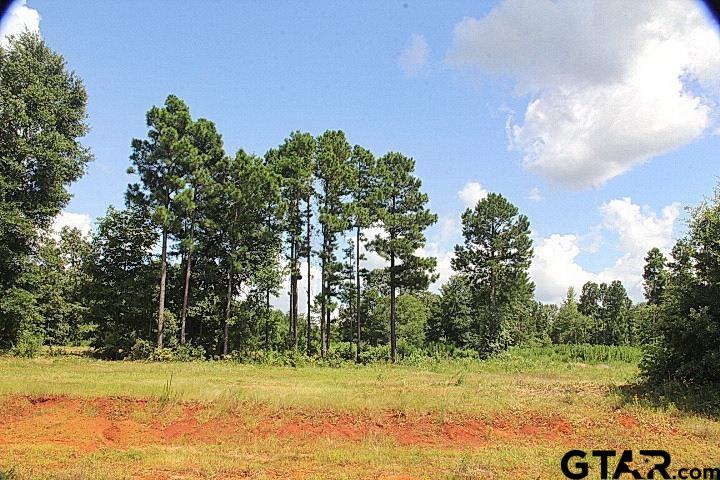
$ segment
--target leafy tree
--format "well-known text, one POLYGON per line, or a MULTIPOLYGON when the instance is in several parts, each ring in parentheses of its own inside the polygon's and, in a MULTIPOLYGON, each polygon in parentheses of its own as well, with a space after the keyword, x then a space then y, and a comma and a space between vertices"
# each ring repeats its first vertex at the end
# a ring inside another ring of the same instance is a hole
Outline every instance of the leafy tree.
POLYGON ((457 347, 464 348, 475 344, 473 326, 474 321, 472 291, 468 281, 463 275, 451 275, 447 283, 442 284, 439 304, 437 309, 428 321, 428 337, 430 341, 448 343, 457 347))
POLYGON ((134 166, 129 169, 129 173, 137 173, 140 179, 140 184, 130 184, 126 195, 128 203, 135 203, 147 210, 156 226, 161 230, 161 244, 159 290, 157 317, 157 348, 163 348, 163 325, 166 290, 168 239, 171 232, 178 229, 178 219, 175 206, 177 196, 184 186, 184 167, 189 163, 189 159, 195 152, 189 132, 193 125, 188 107, 182 100, 173 95, 168 95, 164 107, 153 106, 147 113, 146 120, 149 130, 147 140, 133 139, 131 160, 134 166))
POLYGON ((531 322, 527 322, 526 337, 526 342, 543 345, 551 343, 550 330, 557 318, 559 307, 554 304, 546 304, 539 302, 534 302, 532 307, 531 322))
POLYGON ((605 283, 597 284, 593 282, 587 282, 583 285, 579 307, 581 313, 593 319, 595 326, 591 341, 592 343, 606 345, 617 345, 631 343, 635 343, 635 328, 632 322, 633 317, 629 313, 631 302, 624 287, 620 281, 614 280, 609 285, 605 283))
POLYGON ((666 266, 667 260, 658 248, 652 248, 645 257, 645 264, 643 277, 644 281, 644 289, 645 297, 650 305, 658 305, 660 302, 667 283, 667 271, 666 266))
POLYGON ((594 282, 588 281, 582 287, 578 308, 581 313, 592 318, 599 318, 602 307, 606 286, 601 287, 601 286, 594 282))
MULTIPOLYGON (((6 289, 12 289, 25 263, 25 257, 30 254, 40 231, 48 228, 54 218, 67 203, 71 196, 66 187, 81 177, 92 154, 78 140, 88 132, 86 117, 87 95, 81 79, 73 72, 68 71, 63 57, 52 51, 38 35, 26 32, 9 38, 6 46, 0 46, 0 287, 1 295, 7 295, 6 289)), ((0 313, 0 324, 6 322, 0 313)), ((30 298, 24 294, 17 298, 30 298)))
POLYGON ((29 269, 35 277, 33 291, 37 296, 37 303, 43 319, 46 343, 54 345, 64 345, 80 341, 91 326, 86 325, 86 308, 85 293, 90 286, 86 269, 90 254, 90 245, 78 229, 64 227, 60 233, 60 238, 56 240, 51 237, 44 239, 38 251, 37 258, 29 269))
POLYGON ((641 366, 652 381, 657 383, 680 382, 686 385, 692 384, 712 386, 715 392, 720 384, 720 356, 717 349, 720 344, 720 241, 720 186, 713 197, 692 210, 687 236, 678 241, 672 250, 672 258, 669 263, 667 284, 661 299, 661 313, 658 320, 659 339, 656 346, 649 351, 641 366))
POLYGON ((518 209, 501 195, 492 192, 472 209, 467 209, 462 216, 464 244, 455 246, 455 257, 452 262, 455 271, 466 276, 474 293, 474 308, 479 321, 476 327, 478 342, 475 346, 482 354, 491 355, 506 348, 517 340, 513 332, 517 330, 517 324, 523 320, 523 315, 528 315, 533 286, 527 276, 533 252, 529 231, 529 221, 525 215, 519 214, 518 209))
POLYGON ((337 294, 342 266, 337 260, 338 236, 350 228, 350 214, 347 203, 348 197, 352 191, 353 169, 351 161, 351 148, 342 131, 326 131, 318 138, 315 171, 320 187, 316 194, 318 202, 320 228, 322 237, 321 261, 322 279, 320 327, 321 337, 321 354, 323 355, 329 350, 331 334, 331 316, 334 304, 333 299, 337 294))
POLYGON ((384 233, 375 237, 368 245, 389 262, 388 272, 388 286, 390 293, 390 337, 391 359, 394 363, 397 358, 397 331, 396 300, 397 289, 425 289, 434 277, 432 273, 436 265, 436 259, 431 257, 423 257, 416 255, 416 251, 424 246, 425 242, 424 230, 437 221, 437 216, 425 208, 429 198, 421 190, 422 181, 414 175, 415 163, 413 159, 392 151, 380 158, 377 163, 377 189, 375 201, 378 224, 384 233))
POLYGON ((581 312, 578 305, 574 288, 570 287, 567 292, 566 297, 559 309, 555 320, 550 330, 550 335, 554 343, 573 344, 579 344, 590 343, 593 325, 593 320, 581 312))
POLYGON ((602 335, 606 344, 615 345, 631 344, 635 343, 635 327, 630 311, 632 304, 622 283, 618 280, 613 280, 606 289, 603 304, 603 313, 604 321, 602 324, 605 330, 602 335))
POLYGON ((110 207, 105 216, 99 219, 97 231, 92 238, 91 260, 87 265, 92 287, 88 289, 87 295, 89 320, 98 326, 94 345, 113 357, 125 356, 137 339, 150 339, 153 331, 153 318, 155 291, 155 266, 152 260, 152 249, 158 238, 157 232, 143 211, 135 206, 122 211, 110 207))

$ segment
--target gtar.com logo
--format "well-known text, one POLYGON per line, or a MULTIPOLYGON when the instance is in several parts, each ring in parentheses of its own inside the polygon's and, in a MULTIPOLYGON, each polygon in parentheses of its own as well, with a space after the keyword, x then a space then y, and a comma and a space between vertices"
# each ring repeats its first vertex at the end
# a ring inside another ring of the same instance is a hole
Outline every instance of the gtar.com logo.
POLYGON ((720 480, 720 468, 678 468, 676 474, 670 474, 671 455, 663 450, 640 450, 638 456, 634 458, 632 450, 625 450, 618 456, 618 452, 614 450, 592 450, 588 459, 588 453, 581 450, 571 450, 564 455, 561 461, 561 471, 568 479, 584 479, 589 477, 603 479, 617 479, 624 478, 645 479, 699 479, 720 480), (597 462, 599 466, 599 477, 590 474, 590 467, 592 462, 597 462), (638 464, 648 466, 641 470, 631 467, 638 464))

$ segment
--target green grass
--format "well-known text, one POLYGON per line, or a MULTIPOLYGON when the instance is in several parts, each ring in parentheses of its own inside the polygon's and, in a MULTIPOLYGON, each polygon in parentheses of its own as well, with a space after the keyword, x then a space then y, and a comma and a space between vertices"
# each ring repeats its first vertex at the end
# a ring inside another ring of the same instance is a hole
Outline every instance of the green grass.
POLYGON ((607 391, 632 379, 637 375, 637 367, 628 363, 579 365, 555 358, 538 356, 536 351, 528 353, 515 351, 498 358, 483 362, 471 360, 430 363, 424 367, 393 366, 384 364, 338 368, 324 367, 276 367, 238 364, 229 362, 152 363, 119 361, 111 362, 79 357, 58 357, 27 359, 7 357, 0 359, 0 394, 63 394, 81 396, 173 397, 178 400, 215 401, 228 398, 279 406, 297 406, 306 408, 426 410, 470 412, 480 409, 500 409, 512 406, 532 408, 545 404, 548 393, 559 397, 575 395, 579 385, 592 383, 596 389, 607 391))
MULTIPOLYGON (((594 449, 665 448, 673 455, 673 466, 715 466, 720 464, 720 422, 666 405, 651 404, 623 393, 637 379, 639 351, 631 348, 561 347, 514 349, 490 361, 426 361, 417 366, 383 364, 337 368, 312 366, 299 368, 240 364, 229 362, 154 363, 97 360, 80 356, 59 356, 30 359, 0 357, 0 396, 61 394, 79 397, 123 396, 153 399, 141 410, 131 412, 126 421, 169 424, 179 418, 183 400, 209 403, 196 420, 246 425, 224 443, 182 440, 125 446, 108 446, 85 452, 64 443, 21 436, 4 440, 0 424, 0 471, 12 471, 20 479, 241 478, 384 478, 512 479, 519 478, 562 478, 557 462, 569 448, 594 449), (446 419, 473 418, 490 428, 487 445, 474 448, 399 444, 388 436, 374 434, 359 440, 319 437, 310 440, 273 434, 255 438, 251 427, 264 418, 289 419, 298 412, 323 421, 329 412, 363 415, 381 421, 387 409, 433 419, 429 428, 442 428, 446 419), (523 422, 541 429, 558 419, 573 427, 570 436, 538 437, 522 433, 523 422), (515 425, 510 436, 502 430, 503 422, 515 425)), ((40 425, 37 438, 45 438, 41 414, 29 416, 26 425, 40 425)), ((101 413, 90 408, 74 414, 93 419, 101 413)))

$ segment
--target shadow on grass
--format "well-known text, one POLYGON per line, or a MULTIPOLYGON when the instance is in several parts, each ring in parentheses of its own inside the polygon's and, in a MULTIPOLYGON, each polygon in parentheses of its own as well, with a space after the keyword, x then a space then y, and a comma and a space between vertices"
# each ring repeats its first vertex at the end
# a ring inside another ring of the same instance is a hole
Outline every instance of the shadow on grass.
POLYGON ((720 419, 720 385, 688 386, 679 382, 654 385, 646 381, 618 386, 616 391, 621 397, 622 406, 640 403, 645 406, 667 410, 676 410, 686 413, 700 414, 715 419, 720 419))

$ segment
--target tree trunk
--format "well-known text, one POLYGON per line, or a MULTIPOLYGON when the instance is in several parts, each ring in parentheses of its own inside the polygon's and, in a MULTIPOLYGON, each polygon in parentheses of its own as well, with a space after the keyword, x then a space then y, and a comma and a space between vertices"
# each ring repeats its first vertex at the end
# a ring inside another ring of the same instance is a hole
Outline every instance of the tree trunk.
POLYGON ((326 327, 325 331, 326 335, 326 346, 325 344, 326 353, 329 353, 330 344, 331 336, 331 320, 330 299, 329 295, 330 289, 329 283, 327 288, 328 294, 328 300, 326 304, 326 327))
MULTIPOLYGON (((326 352, 325 334, 326 314, 326 260, 325 255, 326 243, 326 239, 323 238, 323 247, 321 271, 321 309, 320 330, 321 352, 321 357, 324 357, 326 352)), ((325 237, 324 231, 322 236, 325 237)))
POLYGON ((295 242, 291 232, 290 251, 290 275, 289 296, 288 325, 288 337, 286 341, 289 348, 292 344, 293 334, 293 319, 294 313, 293 309, 294 305, 294 289, 295 285, 294 276, 295 266, 294 268, 295 250, 294 252, 295 242))
POLYGON ((395 281, 395 257, 394 252, 391 252, 390 257, 390 331, 391 353, 391 361, 396 364, 397 358, 396 324, 396 314, 395 281))
POLYGON ((307 341, 307 354, 311 355, 311 255, 311 208, 310 199, 308 196, 306 210, 306 243, 307 265, 307 329, 306 333, 307 341))
POLYGON ((192 253, 189 251, 187 255, 184 276, 184 284, 183 301, 181 313, 181 323, 180 338, 181 344, 185 344, 186 340, 186 323, 188 302, 191 271, 192 253))
POLYGON ((268 288, 266 291, 265 320, 265 327, 264 331, 265 337, 265 350, 268 351, 269 349, 269 328, 270 306, 270 291, 268 288))
POLYGON ((163 329, 164 313, 165 295, 166 285, 167 263, 167 254, 168 232, 166 227, 163 227, 162 236, 161 259, 160 285, 157 327, 157 348, 163 348, 163 336, 164 332, 163 329))
POLYGON ((293 312, 292 325, 292 338, 293 348, 297 350, 298 344, 298 314, 299 288, 299 269, 300 247, 299 243, 294 239, 293 241, 295 245, 294 247, 295 257, 292 280, 293 282, 293 296, 292 301, 293 303, 292 308, 293 312))
POLYGON ((360 227, 358 226, 356 230, 356 305, 355 307, 357 336, 356 339, 356 362, 360 363, 361 341, 360 305, 361 297, 360 270, 359 268, 360 262, 360 227))
POLYGON ((223 356, 227 355, 228 351, 229 324, 230 314, 231 314, 232 296, 232 268, 228 273, 228 282, 227 297, 225 315, 224 323, 223 342, 223 356))

